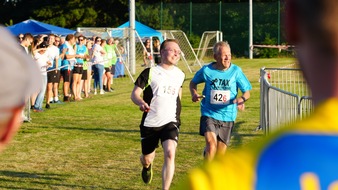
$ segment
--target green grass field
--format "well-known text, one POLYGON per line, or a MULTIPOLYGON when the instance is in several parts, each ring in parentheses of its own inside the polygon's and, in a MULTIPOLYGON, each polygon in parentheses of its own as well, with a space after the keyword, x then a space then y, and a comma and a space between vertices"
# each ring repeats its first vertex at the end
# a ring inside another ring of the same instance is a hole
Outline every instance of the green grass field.
MULTIPOLYGON (((157 153, 154 163, 154 174, 153 181, 149 186, 143 183, 140 176, 141 168, 139 157, 141 152, 140 145, 139 124, 142 114, 129 98, 133 85, 129 78, 114 79, 115 92, 97 95, 79 102, 72 102, 61 105, 52 104, 50 109, 42 113, 31 113, 32 121, 28 123, 24 123, 12 142, 0 156, 0 189, 136 189, 161 189, 161 169, 163 161, 162 147, 157 149, 157 153)), ((176 170, 171 188, 177 187, 189 170, 201 164, 203 159, 204 138, 198 135, 200 111, 198 103, 192 103, 188 87, 193 74, 187 73, 183 89, 182 109, 180 138, 176 158, 176 170)), ((239 113, 233 135, 231 149, 239 148, 264 136, 262 131, 255 132, 255 128, 259 125, 259 70, 263 67, 282 67, 296 61, 290 58, 280 58, 278 59, 236 59, 232 61, 241 67, 248 77, 252 84, 251 98, 246 104, 246 110, 239 113)), ((203 86, 199 86, 201 91, 203 86)))

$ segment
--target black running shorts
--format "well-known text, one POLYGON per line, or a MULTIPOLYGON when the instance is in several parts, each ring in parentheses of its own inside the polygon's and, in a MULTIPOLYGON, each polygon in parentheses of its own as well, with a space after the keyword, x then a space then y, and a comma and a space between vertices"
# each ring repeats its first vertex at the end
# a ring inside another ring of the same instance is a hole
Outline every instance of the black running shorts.
POLYGON ((169 139, 174 140, 178 143, 179 128, 179 124, 175 122, 171 122, 161 127, 150 127, 140 126, 141 140, 142 154, 145 155, 152 153, 158 146, 159 139, 160 141, 161 139, 161 144, 165 141, 169 139))

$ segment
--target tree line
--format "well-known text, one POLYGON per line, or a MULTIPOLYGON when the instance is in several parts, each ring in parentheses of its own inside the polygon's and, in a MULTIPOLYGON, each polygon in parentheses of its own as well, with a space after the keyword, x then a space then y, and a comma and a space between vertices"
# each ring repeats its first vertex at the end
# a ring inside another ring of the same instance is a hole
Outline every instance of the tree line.
MULTIPOLYGON (((247 54, 248 44, 248 0, 164 0, 160 1, 156 0, 140 0, 134 3, 136 7, 135 14, 136 20, 158 30, 181 30, 186 33, 193 47, 198 47, 199 41, 201 36, 204 31, 213 31, 218 30, 222 31, 225 39, 236 45, 232 50, 236 55, 242 56, 247 54)), ((23 0, 2 0, 0 7, 0 24, 7 25, 12 25, 28 19, 32 19, 54 25, 74 30, 78 27, 105 27, 114 28, 119 26, 129 20, 129 1, 125 0, 23 0)), ((280 27, 278 19, 279 10, 282 9, 277 6, 281 0, 253 0, 254 10, 254 44, 276 44, 284 40, 279 35, 280 27)))
MULTIPOLYGON (((75 29, 77 27, 115 27, 120 25, 129 20, 129 1, 125 0, 42 0, 2 0, 0 6, 0 24, 7 25, 12 25, 28 19, 33 19, 50 24, 59 26, 71 29, 75 29)), ((136 13, 137 17, 141 17, 144 19, 148 19, 150 23, 149 25, 154 27, 154 22, 160 23, 155 19, 159 12, 158 8, 141 9, 143 4, 173 3, 187 4, 188 3, 220 3, 218 2, 231 3, 248 2, 248 0, 164 0, 160 1, 156 0, 138 0, 136 3, 136 13)), ((164 28, 177 29, 173 21, 165 20, 165 24, 164 28)), ((280 0, 254 0, 254 2, 274 2, 280 0)), ((168 10, 163 10, 165 19, 170 17, 168 10)))

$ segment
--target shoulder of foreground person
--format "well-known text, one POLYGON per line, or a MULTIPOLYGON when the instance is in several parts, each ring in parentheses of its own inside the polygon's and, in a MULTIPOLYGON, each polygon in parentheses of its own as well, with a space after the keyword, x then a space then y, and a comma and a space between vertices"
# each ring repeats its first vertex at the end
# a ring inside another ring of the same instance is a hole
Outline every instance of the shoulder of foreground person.
POLYGON ((325 101, 319 105, 311 116, 303 120, 282 128, 281 130, 266 137, 252 145, 248 145, 240 150, 229 150, 225 156, 216 158, 215 160, 189 172, 187 178, 180 185, 177 189, 211 190, 226 189, 242 190, 257 189, 303 189, 311 183, 316 184, 321 189, 326 189, 330 186, 337 184, 338 174, 336 171, 338 164, 336 160, 336 151, 338 148, 338 119, 336 116, 338 113, 338 99, 331 99, 325 101))

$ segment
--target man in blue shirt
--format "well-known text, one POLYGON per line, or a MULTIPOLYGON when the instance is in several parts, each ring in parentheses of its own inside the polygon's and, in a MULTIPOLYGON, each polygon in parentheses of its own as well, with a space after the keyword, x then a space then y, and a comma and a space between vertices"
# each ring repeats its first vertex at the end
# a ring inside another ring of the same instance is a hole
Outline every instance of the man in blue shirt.
POLYGON ((200 134, 200 135, 205 136, 206 144, 205 155, 207 160, 212 160, 217 152, 219 154, 224 154, 230 141, 231 133, 237 114, 237 109, 244 110, 244 102, 250 98, 250 90, 252 89, 251 85, 247 78, 242 71, 241 68, 231 62, 231 50, 228 42, 218 42, 213 46, 214 58, 216 61, 202 67, 194 76, 190 83, 190 90, 193 102, 196 102, 202 99, 201 104, 200 134), (197 90, 197 85, 201 83, 205 83, 202 97, 197 90), (242 92, 242 96, 238 96, 238 89, 242 92))

